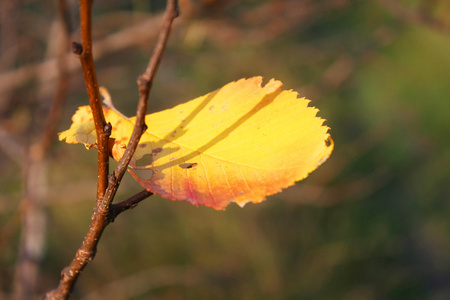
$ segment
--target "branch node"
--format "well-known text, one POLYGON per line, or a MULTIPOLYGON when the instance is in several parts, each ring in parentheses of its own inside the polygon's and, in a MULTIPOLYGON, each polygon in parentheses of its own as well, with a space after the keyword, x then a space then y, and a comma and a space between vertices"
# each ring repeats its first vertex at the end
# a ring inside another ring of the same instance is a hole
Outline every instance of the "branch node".
POLYGON ((84 251, 83 249, 79 249, 77 252, 77 260, 78 260, 84 263, 90 263, 94 258, 96 253, 95 249, 94 251, 84 251))
POLYGON ((108 180, 109 186, 113 186, 112 185, 116 184, 117 179, 116 176, 115 172, 112 173, 108 175, 108 180))
POLYGON ((104 126, 103 130, 104 134, 108 135, 109 136, 111 135, 112 127, 111 123, 109 122, 104 126))
POLYGON ((81 55, 83 52, 83 48, 81 44, 77 42, 72 42, 72 52, 77 55, 81 55))
POLYGON ((150 81, 146 78, 144 74, 143 74, 139 76, 137 82, 140 90, 143 91, 147 90, 150 86, 150 81))
POLYGON ((70 268, 68 267, 66 267, 62 270, 61 275, 62 280, 64 280, 68 274, 70 270, 70 268))
POLYGON ((180 7, 178 5, 174 8, 176 9, 173 11, 173 17, 172 15, 173 19, 174 19, 180 16, 181 12, 180 11, 180 7))

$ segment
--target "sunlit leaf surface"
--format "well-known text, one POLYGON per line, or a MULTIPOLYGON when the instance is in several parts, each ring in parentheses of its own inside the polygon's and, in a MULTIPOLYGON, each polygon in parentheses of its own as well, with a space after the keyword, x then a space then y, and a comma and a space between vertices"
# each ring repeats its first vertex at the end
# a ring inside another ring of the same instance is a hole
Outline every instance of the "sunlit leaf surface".
MULTIPOLYGON (((257 203, 263 201, 267 195, 274 194, 306 177, 329 157, 333 149, 333 143, 328 133, 328 127, 323 125, 324 120, 316 116, 317 108, 308 107, 308 100, 297 97, 297 93, 292 91, 281 91, 281 81, 272 80, 262 87, 262 77, 255 77, 232 82, 211 93, 170 109, 146 116, 146 123, 149 128, 141 138, 129 171, 140 184, 147 189, 166 198, 177 200, 187 200, 196 205, 204 205, 218 209, 223 209, 232 201, 242 206, 249 202, 257 203)), ((94 126, 89 107, 81 107, 73 117, 73 123, 70 129, 59 134, 60 141, 65 139, 67 143, 84 143, 88 149, 95 145, 96 138, 94 126)), ((105 117, 114 126, 111 137, 115 139, 112 154, 116 160, 120 160, 131 135, 135 118, 128 119, 113 109, 104 107, 105 117)))

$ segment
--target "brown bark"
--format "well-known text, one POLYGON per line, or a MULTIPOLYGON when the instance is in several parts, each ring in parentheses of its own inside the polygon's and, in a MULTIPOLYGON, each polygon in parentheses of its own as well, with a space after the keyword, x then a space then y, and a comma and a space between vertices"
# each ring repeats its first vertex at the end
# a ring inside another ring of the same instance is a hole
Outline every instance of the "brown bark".
POLYGON ((146 129, 145 118, 151 86, 168 39, 173 21, 178 15, 176 0, 168 0, 166 9, 164 22, 153 54, 146 70, 139 78, 139 87, 140 95, 137 110, 137 118, 131 138, 124 155, 115 171, 108 176, 108 164, 109 160, 108 145, 109 136, 111 131, 111 125, 106 123, 101 106, 92 53, 91 28, 91 13, 92 1, 86 0, 80 0, 80 9, 82 40, 81 47, 76 43, 74 49, 79 56, 82 65, 97 134, 98 152, 98 187, 96 204, 88 232, 70 265, 62 271, 59 286, 46 294, 45 299, 67 299, 72 291, 78 277, 86 265, 94 259, 98 243, 105 228, 117 215, 126 210, 135 207, 138 203, 152 194, 147 191, 143 191, 116 205, 112 205, 113 200, 125 172, 138 144, 140 138, 146 129))

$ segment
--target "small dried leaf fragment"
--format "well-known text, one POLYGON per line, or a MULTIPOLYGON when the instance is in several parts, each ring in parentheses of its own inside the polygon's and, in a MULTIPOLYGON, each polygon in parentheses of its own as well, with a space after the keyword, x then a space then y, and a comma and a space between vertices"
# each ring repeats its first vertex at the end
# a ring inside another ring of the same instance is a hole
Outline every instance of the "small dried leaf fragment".
MULTIPOLYGON (((263 87, 261 76, 232 82, 213 92, 167 110, 146 116, 146 123, 149 128, 140 141, 129 171, 142 186, 151 191, 164 197, 176 200, 187 200, 196 205, 204 205, 218 209, 223 209, 232 201, 242 206, 249 202, 257 203, 306 177, 329 157, 333 149, 333 143, 323 119, 316 117, 318 110, 308 106, 309 100, 298 98, 296 92, 281 90, 281 81, 272 80, 263 87), (150 161, 143 166, 141 162, 146 155, 150 156, 150 161)), ((60 134, 60 140, 64 139, 69 143, 83 143, 88 147, 95 145, 96 138, 89 107, 81 107, 72 118, 74 122, 70 129, 60 134)), ((112 109, 104 108, 105 118, 114 126, 111 137, 115 139, 111 154, 119 161, 131 135, 135 118, 125 118, 112 109)))

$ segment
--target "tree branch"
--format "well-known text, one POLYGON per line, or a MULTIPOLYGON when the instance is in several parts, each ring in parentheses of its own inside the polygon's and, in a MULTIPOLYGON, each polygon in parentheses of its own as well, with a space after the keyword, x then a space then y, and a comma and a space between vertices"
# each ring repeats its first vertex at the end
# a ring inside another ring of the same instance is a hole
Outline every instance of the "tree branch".
MULTIPOLYGON (((179 14, 176 0, 168 0, 167 3, 163 25, 160 33, 153 53, 145 72, 138 78, 139 96, 139 101, 137 107, 136 120, 131 137, 125 152, 120 161, 118 166, 109 179, 110 183, 105 194, 105 199, 113 199, 123 176, 135 152, 137 146, 142 135, 148 127, 144 122, 149 100, 149 95, 153 81, 155 75, 162 57, 171 29, 172 24, 174 20, 179 14)), ((99 205, 101 205, 103 210, 107 210, 111 204, 111 202, 105 201, 99 205)))
MULTIPOLYGON (((171 28, 174 19, 178 16, 178 12, 175 0, 168 0, 165 15, 163 27, 161 31, 153 54, 145 73, 139 77, 139 84, 140 96, 137 111, 137 118, 131 139, 117 169, 108 176, 108 181, 98 183, 98 187, 107 186, 106 192, 98 194, 96 205, 88 232, 70 265, 63 270, 58 288, 45 294, 46 299, 67 299, 79 275, 86 265, 94 259, 97 245, 106 226, 119 214, 125 210, 133 207, 152 193, 143 191, 115 206, 111 205, 122 178, 134 153, 141 136, 146 129, 145 118, 151 84, 155 75, 165 47, 171 28)), ((79 55, 82 65, 97 133, 99 157, 99 180, 105 170, 101 170, 100 165, 103 161, 100 153, 108 154, 108 142, 111 125, 106 123, 101 106, 91 49, 91 25, 90 16, 92 0, 80 0, 82 40, 82 45, 75 44, 74 49, 79 55), (101 150, 102 138, 106 143, 104 151, 101 150)))
POLYGON ((147 190, 143 190, 129 198, 111 206, 111 210, 110 221, 114 222, 115 218, 121 213, 129 209, 133 209, 135 207, 143 200, 147 198, 152 195, 153 195, 153 193, 147 190))
POLYGON ((120 181, 123 176, 139 142, 141 136, 147 128, 145 121, 145 117, 147 110, 149 99, 149 95, 155 75, 162 57, 162 55, 166 45, 173 21, 179 14, 176 2, 176 0, 168 0, 164 20, 163 27, 158 38, 153 54, 144 73, 138 78, 139 96, 139 100, 137 108, 135 125, 128 145, 126 151, 121 159, 117 168, 114 173, 118 180, 120 181))
POLYGON ((92 51, 92 45, 91 28, 92 24, 91 15, 93 0, 80 0, 81 36, 81 48, 78 44, 74 47, 75 53, 78 54, 82 67, 90 105, 92 111, 97 137, 98 161, 97 201, 103 198, 108 184, 109 162, 109 153, 108 142, 111 129, 107 124, 103 113, 101 100, 99 92, 95 68, 92 51))

